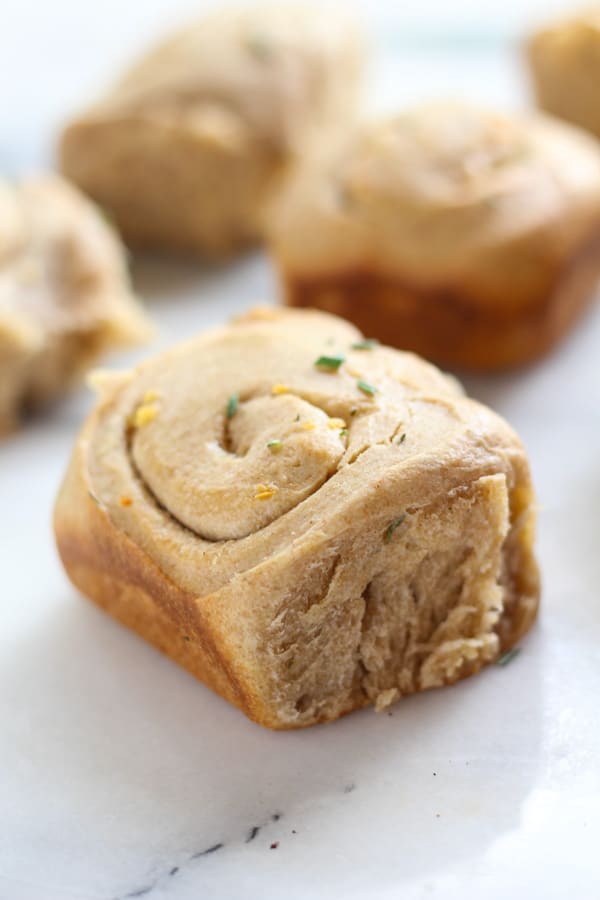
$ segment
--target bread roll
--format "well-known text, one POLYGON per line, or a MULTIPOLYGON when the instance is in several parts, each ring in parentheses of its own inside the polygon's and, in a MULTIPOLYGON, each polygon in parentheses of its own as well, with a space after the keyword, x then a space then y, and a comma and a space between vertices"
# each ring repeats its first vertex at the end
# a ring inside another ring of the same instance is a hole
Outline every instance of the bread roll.
POLYGON ((72 582, 86 595, 182 665, 258 723, 279 730, 325 722, 372 703, 379 709, 407 694, 447 684, 474 673, 515 643, 533 623, 538 605, 538 573, 532 553, 534 500, 525 451, 512 429, 494 413, 464 396, 457 383, 417 357, 363 341, 361 334, 345 321, 318 312, 258 310, 229 327, 208 333, 177 346, 118 378, 100 379, 101 397, 79 438, 56 505, 55 526, 59 551, 72 582))
POLYGON ((527 55, 538 103, 544 110, 582 127, 600 138, 600 4, 547 24, 535 33, 528 42, 527 55))
POLYGON ((259 239, 259 223, 266 194, 291 157, 348 118, 355 104, 362 57, 361 39, 354 24, 339 10, 326 5, 272 4, 216 11, 173 35, 133 64, 112 90, 67 126, 60 146, 61 168, 84 190, 111 211, 126 240, 132 244, 170 250, 222 255, 259 239))
POLYGON ((60 393, 107 349, 135 344, 150 336, 151 329, 131 292, 124 254, 117 238, 98 212, 87 200, 60 178, 52 175, 26 178, 15 185, 0 181, 0 436, 15 427, 24 413, 46 404, 60 393))
POLYGON ((535 115, 511 117, 458 104, 431 104, 350 132, 335 150, 314 156, 297 171, 273 202, 268 217, 269 240, 289 305, 317 307, 353 320, 363 332, 451 367, 489 370, 520 365, 545 354, 564 335, 593 296, 600 271, 600 147, 593 139, 566 125, 535 115))

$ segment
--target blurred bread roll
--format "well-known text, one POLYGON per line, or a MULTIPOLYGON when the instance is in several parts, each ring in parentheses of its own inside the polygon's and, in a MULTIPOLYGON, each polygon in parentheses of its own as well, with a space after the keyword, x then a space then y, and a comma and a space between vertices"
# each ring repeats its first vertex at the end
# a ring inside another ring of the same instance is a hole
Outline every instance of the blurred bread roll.
POLYGON ((124 253, 117 236, 90 202, 57 176, 28 177, 17 183, 0 182, 0 435, 16 427, 23 414, 46 404, 60 393, 107 349, 137 344, 152 333, 149 325, 131 292, 124 253))
POLYGON ((594 139, 569 126, 539 115, 510 116, 455 103, 428 105, 351 130, 340 144, 299 165, 268 209, 267 232, 288 304, 315 307, 350 318, 365 333, 450 366, 492 370, 528 362, 549 350, 565 333, 592 298, 600 270, 600 148, 594 139))
POLYGON ((537 101, 544 110, 584 128, 600 137, 600 4, 545 25, 530 38, 527 45, 527 54, 537 101))
POLYGON ((125 239, 131 244, 178 251, 223 255, 258 239, 263 204, 273 181, 293 156, 351 116, 356 100, 362 60, 362 40, 355 25, 337 6, 270 4, 214 12, 171 36, 132 65, 111 90, 66 127, 59 147, 62 170, 97 201, 110 210, 125 239))

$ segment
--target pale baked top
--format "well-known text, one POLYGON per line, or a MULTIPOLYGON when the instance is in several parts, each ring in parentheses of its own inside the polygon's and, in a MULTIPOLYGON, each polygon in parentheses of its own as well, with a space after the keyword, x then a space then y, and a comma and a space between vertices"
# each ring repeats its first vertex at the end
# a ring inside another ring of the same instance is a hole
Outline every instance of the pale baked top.
POLYGON ((592 138, 567 125, 540 115, 509 116, 456 103, 427 105, 348 132, 338 146, 299 166, 271 207, 268 218, 269 241, 285 273, 309 278, 351 271, 391 274, 423 287, 462 285, 475 288, 484 286, 493 301, 500 287, 512 282, 512 296, 518 296, 520 283, 537 280, 574 252, 600 222, 600 147, 592 138))
POLYGON ((600 63, 600 4, 579 10, 567 16, 558 17, 538 30, 534 36, 533 41, 538 47, 542 46, 558 58, 562 57, 566 62, 570 59, 583 62, 582 54, 586 54, 586 59, 589 64, 600 63))
POLYGON ((414 355, 364 341, 359 332, 341 319, 313 311, 257 310, 231 326, 196 337, 122 375, 99 375, 100 401, 79 442, 80 464, 90 495, 124 534, 129 536, 174 582, 204 597, 237 575, 270 559, 338 536, 363 519, 367 529, 392 525, 401 516, 465 486, 482 475, 504 471, 510 486, 517 470, 527 466, 523 448, 511 429, 492 412, 464 396, 457 382, 414 355))
POLYGON ((83 119, 98 120, 125 117, 146 117, 183 125, 219 145, 234 148, 243 140, 247 132, 264 137, 274 146, 288 151, 303 134, 307 126, 316 124, 325 109, 330 116, 338 104, 343 115, 354 96, 363 56, 362 41, 355 25, 339 8, 324 4, 268 4, 222 10, 209 14, 172 35, 133 65, 104 98, 85 113, 83 119))

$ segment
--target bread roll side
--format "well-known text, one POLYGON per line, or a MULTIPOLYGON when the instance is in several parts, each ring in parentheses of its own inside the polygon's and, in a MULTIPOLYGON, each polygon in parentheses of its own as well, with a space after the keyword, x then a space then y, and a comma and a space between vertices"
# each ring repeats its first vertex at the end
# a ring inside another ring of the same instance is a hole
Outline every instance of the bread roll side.
POLYGON ((555 270, 542 291, 505 310, 481 300, 472 288, 459 289, 451 285, 425 289, 399 277, 385 276, 364 270, 331 272, 308 277, 280 268, 280 276, 285 302, 292 307, 312 307, 341 316, 353 322, 365 334, 405 350, 411 350, 440 365, 469 370, 493 371, 527 364, 541 357, 553 348, 593 301, 595 288, 600 276, 600 225, 567 261, 555 270))

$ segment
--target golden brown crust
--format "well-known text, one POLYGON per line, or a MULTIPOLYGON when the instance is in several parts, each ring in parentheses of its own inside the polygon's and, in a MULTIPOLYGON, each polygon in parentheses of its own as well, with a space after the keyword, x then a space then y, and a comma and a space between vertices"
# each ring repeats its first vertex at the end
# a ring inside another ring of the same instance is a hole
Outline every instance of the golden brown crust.
POLYGON ((84 462, 85 444, 83 440, 77 447, 62 487, 62 501, 56 508, 54 524, 61 559, 72 581, 83 593, 125 625, 142 636, 252 718, 259 718, 260 714, 252 697, 244 693, 227 661, 215 644, 215 636, 202 618, 194 595, 173 583, 148 555, 115 526, 107 512, 99 504, 86 483, 84 462))
POLYGON ((551 349, 592 299, 600 271, 600 146, 589 135, 540 115, 510 117, 457 104, 425 106, 345 135, 338 147, 296 168, 270 206, 267 227, 271 246, 289 305, 320 308, 347 317, 366 332, 404 349, 411 349, 441 364, 462 368, 495 369, 527 363, 551 349))
POLYGON ((526 457, 516 435, 494 414, 464 397, 454 382, 416 358, 384 348, 351 350, 361 335, 347 324, 318 313, 271 310, 177 347, 128 375, 104 379, 102 399, 79 438, 55 510, 55 528, 61 559, 76 586, 111 614, 159 648, 256 721, 271 728, 296 728, 329 720, 371 703, 380 708, 405 694, 453 682, 478 671, 521 637, 535 619, 540 588, 533 553, 534 500, 526 457), (245 497, 245 482, 257 453, 279 500, 245 497), (332 353, 345 347, 348 360, 335 375, 318 372, 313 360, 324 345, 332 353), (219 448, 211 438, 213 426, 220 432, 231 379, 241 398, 219 448), (269 457, 260 456, 272 424, 284 437, 285 448, 269 457), (356 362, 380 389, 376 399, 356 390, 356 362), (314 465, 331 459, 337 441, 342 448, 323 484, 313 484, 314 465), (287 367, 288 390, 282 395, 270 389, 274 373, 287 367), (309 478, 310 496, 298 496, 299 481, 309 478), (220 485, 224 494, 215 506, 210 490, 220 485), (136 415, 154 402, 157 408, 151 417, 136 415), (227 486, 227 472, 236 472, 236 489, 227 486), (340 414, 347 415, 346 435, 340 434, 340 414), (266 373, 265 388, 252 379, 266 373), (262 516, 252 524, 252 506, 262 516), (236 538, 240 516, 246 523, 236 538))
POLYGON ((476 292, 458 291, 454 288, 425 289, 402 279, 365 272, 341 272, 320 275, 311 279, 279 271, 285 303, 294 307, 319 309, 352 321, 363 333, 405 350, 410 350, 441 365, 463 370, 492 371, 524 365, 542 357, 556 345, 594 299, 594 289, 600 278, 600 225, 565 264, 552 273, 552 280, 539 295, 526 297, 523 303, 504 310, 489 303, 481 303, 476 292))
POLYGON ((527 43, 526 52, 538 104, 544 110, 583 128, 600 137, 600 101, 598 90, 600 79, 600 10, 598 6, 578 11, 573 15, 549 23, 531 36, 527 43))

